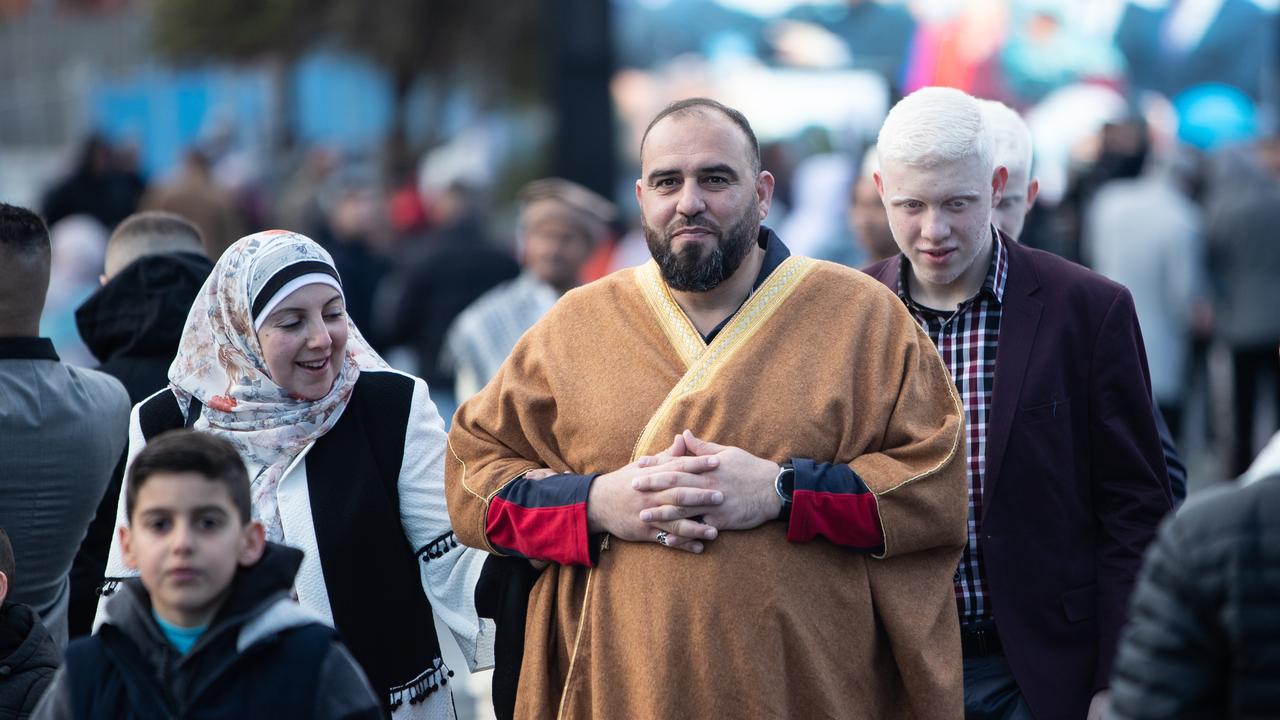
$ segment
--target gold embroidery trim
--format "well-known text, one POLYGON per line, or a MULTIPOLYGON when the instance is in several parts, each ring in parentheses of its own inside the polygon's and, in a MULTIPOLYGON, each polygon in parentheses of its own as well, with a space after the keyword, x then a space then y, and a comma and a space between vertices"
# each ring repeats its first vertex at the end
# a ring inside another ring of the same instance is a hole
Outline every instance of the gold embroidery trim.
POLYGON ((634 275, 647 303, 657 318, 661 327, 679 356, 686 370, 693 365, 707 348, 701 336, 671 295, 656 262, 651 260, 638 269, 634 275))
MULTIPOLYGON (((783 262, 767 279, 715 338, 710 346, 694 360, 681 379, 669 393, 647 424, 633 448, 632 462, 650 448, 657 431, 669 416, 677 402, 687 395, 705 387, 738 349, 744 346, 784 302, 817 264, 810 258, 792 256, 783 262)), ((683 313, 671 299, 670 301, 683 318, 683 313)), ((652 270, 658 271, 655 263, 652 270)))

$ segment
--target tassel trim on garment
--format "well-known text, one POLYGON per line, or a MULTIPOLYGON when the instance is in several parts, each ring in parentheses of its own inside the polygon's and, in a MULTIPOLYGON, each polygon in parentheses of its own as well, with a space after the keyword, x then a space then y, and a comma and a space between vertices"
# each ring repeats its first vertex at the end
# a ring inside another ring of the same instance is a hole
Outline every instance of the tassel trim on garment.
POLYGON ((454 676, 454 672, 446 666, 442 659, 438 658, 433 661, 433 667, 425 671, 416 678, 408 683, 390 688, 389 692, 390 708, 393 712, 402 706, 406 698, 411 705, 423 702, 432 694, 445 688, 450 678, 454 676))
POLYGON ((102 597, 110 597, 117 589, 121 582, 130 579, 129 577, 105 577, 103 583, 95 588, 95 595, 102 597))
POLYGON ((433 559, 437 559, 444 556, 448 552, 453 549, 458 547, 458 542, 452 529, 429 542, 421 548, 415 554, 425 563, 433 559))

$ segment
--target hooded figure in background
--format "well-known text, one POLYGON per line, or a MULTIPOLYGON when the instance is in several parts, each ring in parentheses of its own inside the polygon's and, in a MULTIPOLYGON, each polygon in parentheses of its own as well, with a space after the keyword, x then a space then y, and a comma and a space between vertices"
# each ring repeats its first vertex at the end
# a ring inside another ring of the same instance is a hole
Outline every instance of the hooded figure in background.
MULTIPOLYGON (((168 368, 174 359, 191 304, 214 266, 204 253, 200 231, 185 218, 171 213, 151 211, 134 214, 121 223, 108 241, 100 287, 76 309, 75 320, 81 338, 100 364, 98 369, 118 379, 128 392, 133 405, 168 385, 168 368)), ((125 459, 123 453, 72 565, 69 636, 89 634, 98 600, 95 590, 102 582, 114 525, 115 507, 120 491, 125 459)))

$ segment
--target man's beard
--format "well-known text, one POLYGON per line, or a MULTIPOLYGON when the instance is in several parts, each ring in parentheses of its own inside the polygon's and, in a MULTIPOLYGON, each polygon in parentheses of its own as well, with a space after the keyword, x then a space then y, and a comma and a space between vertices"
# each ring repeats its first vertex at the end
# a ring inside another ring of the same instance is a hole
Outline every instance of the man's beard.
POLYGON ((682 218, 671 225, 667 231, 661 234, 642 219, 642 225, 649 250, 659 267, 665 282, 673 290, 687 292, 704 292, 713 289, 736 272, 749 250, 758 240, 760 223, 753 215, 754 206, 725 231, 709 217, 700 215, 690 219, 682 218), (704 228, 715 235, 717 244, 703 255, 701 247, 691 244, 678 253, 672 250, 672 238, 675 232, 690 227, 704 228))

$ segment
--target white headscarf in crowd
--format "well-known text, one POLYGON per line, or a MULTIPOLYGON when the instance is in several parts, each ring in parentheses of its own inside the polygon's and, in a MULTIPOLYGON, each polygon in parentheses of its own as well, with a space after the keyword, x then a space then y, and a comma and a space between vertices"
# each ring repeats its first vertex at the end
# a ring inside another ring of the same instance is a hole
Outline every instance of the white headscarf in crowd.
POLYGON ((348 402, 361 369, 387 368, 386 364, 367 343, 349 318, 345 357, 331 390, 321 399, 309 400, 294 396, 271 379, 255 329, 255 306, 263 318, 300 283, 321 282, 342 290, 330 254, 304 235, 275 229, 246 236, 228 248, 216 264, 191 308, 174 362, 169 371, 170 385, 185 415, 193 396, 203 404, 202 414, 193 427, 231 441, 251 469, 252 515, 266 527, 268 540, 284 540, 276 494, 282 474, 303 449, 335 425, 348 402))

